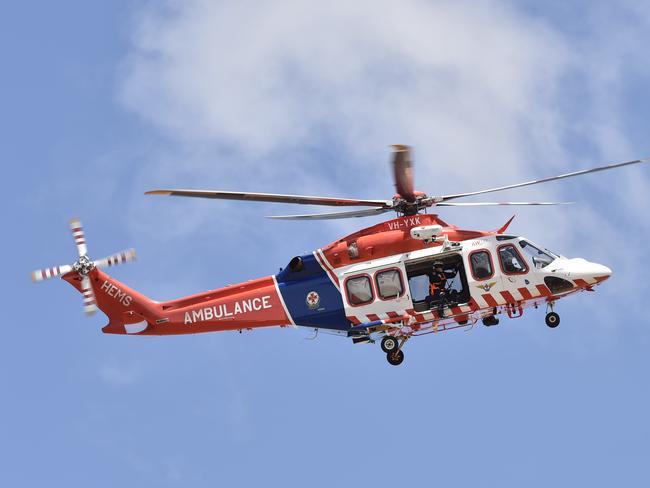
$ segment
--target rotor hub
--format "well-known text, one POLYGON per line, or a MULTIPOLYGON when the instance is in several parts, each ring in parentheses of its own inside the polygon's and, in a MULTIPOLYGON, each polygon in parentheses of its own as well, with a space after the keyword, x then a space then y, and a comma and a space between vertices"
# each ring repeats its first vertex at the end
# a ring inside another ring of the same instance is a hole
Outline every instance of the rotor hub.
POLYGON ((398 194, 393 197, 392 209, 405 216, 410 216, 418 214, 422 210, 428 208, 431 204, 430 199, 425 192, 415 191, 414 193, 415 197, 413 201, 409 201, 403 198, 398 194))
POLYGON ((79 258, 73 265, 73 270, 81 275, 86 276, 95 268, 95 263, 86 255, 84 255, 79 257, 79 258))

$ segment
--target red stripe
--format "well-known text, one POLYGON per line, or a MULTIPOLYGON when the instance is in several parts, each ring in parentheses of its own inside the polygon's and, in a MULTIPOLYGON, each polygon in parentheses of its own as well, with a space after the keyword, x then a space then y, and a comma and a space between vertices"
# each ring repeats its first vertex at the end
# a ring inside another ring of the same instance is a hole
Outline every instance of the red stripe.
POLYGON ((528 300, 532 298, 532 294, 530 292, 526 287, 521 287, 523 288, 518 288, 518 290, 521 294, 523 298, 523 299, 528 300))
POLYGON ((501 294, 508 304, 509 303, 516 303, 516 301, 515 299, 509 291, 500 291, 501 294))
POLYGON ((317 260, 321 266, 328 274, 330 278, 334 283, 338 288, 340 286, 338 278, 331 268, 330 267, 326 262, 320 255, 320 254, 317 250, 314 254, 317 260))
POLYGON ((461 311, 460 307, 451 307, 451 310, 452 314, 456 315, 462 313, 462 309, 461 311))
POLYGON ((318 252, 316 254, 320 259, 324 267, 330 276, 337 286, 339 286, 339 281, 337 275, 333 272, 333 268, 330 266, 325 257, 318 252))
POLYGON ((395 312, 391 311, 390 311, 386 313, 390 318, 394 318, 399 317, 399 314, 395 312))
POLYGON ((367 317, 369 321, 379 321, 380 319, 380 317, 378 315, 374 314, 367 314, 367 317))
POLYGON ((477 303, 473 298, 470 298, 468 304, 472 310, 473 311, 475 311, 479 309, 480 308, 477 303))
POLYGON ((547 285, 540 284, 535 286, 542 295, 543 296, 550 296, 551 294, 550 290, 545 286, 547 285))
POLYGON ((577 286, 583 288, 590 286, 585 280, 581 279, 575 279, 574 281, 577 286))
POLYGON ((491 294, 483 294, 482 297, 490 307, 494 307, 498 305, 496 300, 495 300, 491 294))
POLYGON ((361 323, 356 317, 352 316, 348 316, 347 319, 352 323, 355 325, 359 325, 361 323))

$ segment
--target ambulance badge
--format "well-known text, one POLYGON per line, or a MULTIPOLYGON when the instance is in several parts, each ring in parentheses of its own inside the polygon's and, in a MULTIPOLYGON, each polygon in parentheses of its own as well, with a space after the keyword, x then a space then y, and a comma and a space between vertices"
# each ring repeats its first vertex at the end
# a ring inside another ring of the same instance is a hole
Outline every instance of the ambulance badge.
POLYGON ((319 295, 316 291, 312 291, 307 294, 306 299, 306 303, 309 308, 313 310, 318 308, 320 304, 320 299, 319 295))

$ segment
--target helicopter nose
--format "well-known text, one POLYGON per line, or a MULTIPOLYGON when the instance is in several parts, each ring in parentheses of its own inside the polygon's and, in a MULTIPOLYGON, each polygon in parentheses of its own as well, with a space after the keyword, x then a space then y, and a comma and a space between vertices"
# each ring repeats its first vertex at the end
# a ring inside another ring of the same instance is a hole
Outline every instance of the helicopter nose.
POLYGON ((612 270, 606 266, 596 263, 592 263, 593 267, 591 271, 593 279, 598 283, 602 282, 609 278, 612 274, 612 270))
POLYGON ((569 275, 576 285, 582 288, 589 288, 604 281, 610 277, 612 273, 612 270, 606 266, 580 259, 576 259, 569 275))

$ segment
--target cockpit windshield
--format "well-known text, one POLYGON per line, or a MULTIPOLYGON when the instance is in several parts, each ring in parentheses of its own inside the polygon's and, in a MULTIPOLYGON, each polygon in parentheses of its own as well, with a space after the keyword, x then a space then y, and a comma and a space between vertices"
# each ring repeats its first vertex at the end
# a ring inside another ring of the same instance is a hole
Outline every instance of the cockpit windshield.
POLYGON ((522 240, 518 243, 526 255, 532 262, 536 269, 540 269, 545 267, 556 259, 556 256, 548 251, 544 251, 535 246, 526 240, 522 240))

